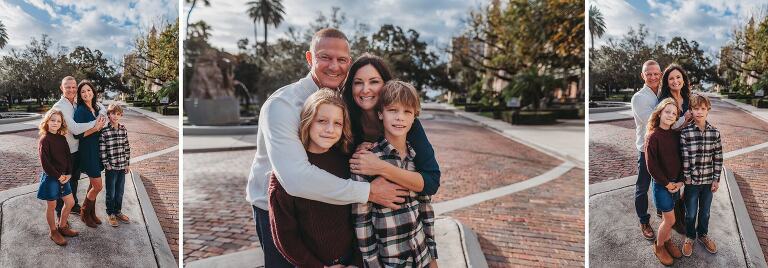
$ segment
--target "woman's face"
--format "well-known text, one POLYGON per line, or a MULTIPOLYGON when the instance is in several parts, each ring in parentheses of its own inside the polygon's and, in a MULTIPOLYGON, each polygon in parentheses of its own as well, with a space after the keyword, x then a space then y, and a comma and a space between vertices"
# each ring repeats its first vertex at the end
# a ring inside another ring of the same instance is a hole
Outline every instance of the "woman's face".
POLYGON ((84 85, 80 90, 81 97, 86 103, 90 103, 93 98, 94 95, 92 90, 90 86, 88 85, 84 85))
POLYGON ((379 97, 380 91, 384 84, 384 82, 380 74, 373 66, 369 64, 362 67, 354 74, 352 95, 355 102, 363 111, 369 111, 374 109, 379 97))
POLYGON ((661 125, 671 126, 676 122, 677 118, 677 108, 674 104, 669 104, 664 107, 664 108, 661 113, 660 120, 661 125))
POLYGON ((321 104, 317 109, 315 116, 313 118, 309 128, 309 136, 310 140, 308 148, 309 152, 318 153, 325 152, 340 140, 343 127, 344 117, 342 108, 331 104, 321 104))
POLYGON ((60 128, 62 123, 62 119, 60 115, 58 114, 52 114, 48 122, 48 131, 52 133, 56 133, 60 128))
POLYGON ((678 70, 672 70, 669 75, 667 79, 668 85, 671 90, 676 92, 680 92, 684 84, 684 81, 682 73, 678 70))

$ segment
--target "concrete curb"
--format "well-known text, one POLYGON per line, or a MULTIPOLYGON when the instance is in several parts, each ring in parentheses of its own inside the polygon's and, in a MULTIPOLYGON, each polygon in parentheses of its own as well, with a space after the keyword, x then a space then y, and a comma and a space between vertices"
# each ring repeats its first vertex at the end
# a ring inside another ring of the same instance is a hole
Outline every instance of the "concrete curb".
POLYGON ((257 134, 258 125, 248 125, 246 126, 183 126, 184 134, 187 135, 253 135, 257 134))
POLYGON ((484 268, 488 267, 488 265, 476 235, 473 231, 461 222, 450 217, 444 217, 455 223, 457 228, 458 228, 461 241, 461 245, 463 250, 466 263, 468 268, 480 267, 484 268))
POLYGON ((146 223, 147 230, 158 267, 162 268, 167 267, 178 267, 169 245, 156 214, 147 192, 138 172, 131 170, 131 178, 133 181, 143 216, 146 223))
POLYGON ((255 148, 257 148, 256 144, 251 146, 233 146, 225 148, 211 148, 189 149, 185 149, 184 148, 183 153, 202 153, 221 152, 236 151, 257 149, 255 148))
POLYGON ((762 251, 762 249, 753 226, 737 183, 733 171, 729 168, 723 167, 725 177, 737 224, 742 243, 741 243, 745 258, 748 267, 768 267, 762 251))
POLYGON ((145 110, 138 107, 130 106, 126 105, 126 107, 132 111, 133 111, 158 123, 164 126, 172 129, 177 131, 178 133, 178 125, 171 125, 167 124, 160 120, 155 117, 156 116, 164 116, 160 114, 150 111, 145 110))
POLYGON ((4 112, 2 113, 9 114, 25 114, 30 115, 30 117, 16 118, 0 119, 0 124, 6 124, 23 122, 42 118, 41 114, 32 113, 28 113, 24 112, 25 113, 18 112, 20 113, 14 112, 4 112))

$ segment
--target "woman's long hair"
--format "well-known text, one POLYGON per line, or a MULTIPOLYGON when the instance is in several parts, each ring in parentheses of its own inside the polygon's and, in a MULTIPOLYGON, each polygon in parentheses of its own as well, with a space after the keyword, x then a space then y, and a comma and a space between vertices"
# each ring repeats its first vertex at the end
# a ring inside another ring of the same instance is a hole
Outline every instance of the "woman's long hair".
POLYGON ((382 78, 384 84, 393 78, 391 71, 385 61, 379 57, 369 53, 364 53, 351 65, 343 87, 343 98, 349 111, 351 124, 351 130, 355 143, 359 143, 363 141, 364 134, 361 121, 362 111, 354 100, 353 93, 353 88, 354 76, 358 70, 365 66, 370 65, 374 67, 382 78))
POLYGON ((49 122, 53 115, 58 115, 61 121, 61 125, 59 130, 55 133, 61 135, 65 135, 68 131, 67 125, 62 112, 58 109, 52 108, 45 114, 39 126, 39 137, 42 138, 50 132, 48 130, 49 126, 49 122))
POLYGON ((90 106, 94 110, 97 115, 99 111, 99 108, 97 104, 98 95, 96 91, 96 89, 91 82, 87 80, 83 80, 78 84, 77 91, 77 95, 76 99, 77 105, 85 105, 84 101, 82 97, 81 90, 85 85, 87 85, 91 88, 93 95, 93 99, 92 97, 91 102, 90 106))
POLYGON ((669 81, 668 81, 670 74, 673 70, 678 70, 681 74, 684 81, 683 86, 681 90, 681 95, 685 103, 689 103, 690 97, 690 81, 686 73, 683 68, 679 65, 675 64, 671 64, 664 70, 661 83, 661 91, 658 98, 660 100, 662 100, 673 96, 671 94, 671 89, 669 86, 669 81))
POLYGON ((300 139, 305 149, 308 149, 310 140, 309 130, 320 105, 327 104, 336 106, 342 109, 343 115, 343 124, 341 136, 335 146, 346 154, 350 153, 352 149, 353 143, 350 127, 350 117, 343 100, 341 96, 337 91, 326 88, 322 88, 309 96, 303 107, 300 115, 299 134, 300 139))
POLYGON ((648 121, 646 135, 646 140, 660 125, 660 117, 663 110, 667 105, 673 105, 676 110, 676 117, 680 115, 681 111, 674 99, 670 97, 671 98, 666 98, 661 101, 655 108, 648 121))

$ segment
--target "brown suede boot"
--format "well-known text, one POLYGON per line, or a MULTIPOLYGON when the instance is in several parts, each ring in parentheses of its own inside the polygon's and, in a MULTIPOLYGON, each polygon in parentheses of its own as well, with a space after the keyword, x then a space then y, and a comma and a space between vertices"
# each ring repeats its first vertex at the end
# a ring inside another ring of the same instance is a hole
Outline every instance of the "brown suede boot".
POLYGON ((58 227, 58 232, 64 236, 67 237, 74 237, 79 235, 79 232, 74 230, 69 227, 71 226, 67 226, 65 227, 58 227))
POLYGON ((101 220, 97 217, 96 212, 96 205, 95 200, 94 200, 91 205, 92 205, 91 210, 91 217, 95 223, 99 225, 102 224, 101 220))
POLYGON ((50 234, 49 236, 52 241, 56 244, 60 246, 66 246, 67 244, 67 240, 60 234, 58 230, 54 229, 55 230, 50 230, 50 234))
POLYGON ((658 241, 655 241, 653 246, 654 248, 654 252, 656 256, 661 263, 666 266, 671 266, 674 262, 674 260, 667 250, 664 245, 659 246, 657 242, 658 241))
POLYGON ((672 239, 668 239, 670 240, 665 241, 664 246, 672 257, 675 258, 681 258, 683 255, 681 251, 672 241, 672 239))
POLYGON ((93 210, 93 206, 95 202, 86 198, 83 203, 83 205, 81 209, 81 218, 82 220, 88 227, 95 228, 98 226, 94 221, 91 215, 91 211, 93 210))

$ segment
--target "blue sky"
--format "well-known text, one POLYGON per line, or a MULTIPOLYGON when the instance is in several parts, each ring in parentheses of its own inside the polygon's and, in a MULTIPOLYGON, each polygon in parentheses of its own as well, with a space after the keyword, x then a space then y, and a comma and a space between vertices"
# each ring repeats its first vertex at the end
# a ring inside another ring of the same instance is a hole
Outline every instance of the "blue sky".
POLYGON ((712 56, 716 56, 720 48, 729 40, 733 31, 737 26, 742 25, 753 15, 765 14, 768 10, 768 2, 763 0, 625 0, 593 0, 589 3, 598 7, 604 15, 606 26, 606 34, 599 40, 595 40, 596 47, 606 43, 609 37, 617 39, 626 34, 631 27, 637 29, 639 24, 644 24, 649 28, 650 36, 648 42, 652 42, 657 38, 663 38, 666 43, 675 36, 680 36, 690 40, 696 40, 712 56))
MULTIPOLYGON (((276 29, 268 28, 268 39, 272 41, 285 36, 286 29, 291 25, 303 31, 309 28, 309 23, 315 20, 319 12, 329 15, 333 6, 340 7, 345 15, 350 26, 355 20, 369 25, 369 34, 379 30, 380 26, 387 23, 400 26, 405 30, 411 28, 419 32, 423 41, 427 41, 431 48, 445 48, 449 43, 451 37, 460 34, 464 26, 462 20, 466 18, 470 9, 488 5, 490 1, 484 0, 409 1, 403 0, 384 0, 362 1, 340 0, 317 1, 307 0, 284 0, 283 4, 285 8, 285 21, 276 29)), ((250 0, 233 0, 229 1, 211 1, 211 7, 197 6, 190 17, 191 24, 202 19, 212 26, 212 36, 210 42, 215 46, 231 52, 237 52, 237 40, 247 37, 253 45, 254 33, 254 25, 246 13, 246 4, 250 0)), ((258 43, 263 41, 262 24, 258 29, 258 43)), ((350 36, 354 34, 354 29, 342 29, 350 36)), ((188 9, 187 5, 183 10, 185 17, 188 9)))
POLYGON ((42 34, 47 34, 57 43, 71 50, 80 45, 100 50, 109 57, 118 60, 122 60, 122 55, 131 50, 133 41, 138 33, 147 32, 150 26, 165 21, 170 21, 178 17, 178 0, 132 0, 128 1, 114 0, 101 0, 97 1, 79 0, 0 0, 0 19, 6 27, 9 35, 9 45, 0 51, 0 55, 8 53, 11 48, 22 49, 34 38, 40 39, 42 34))

